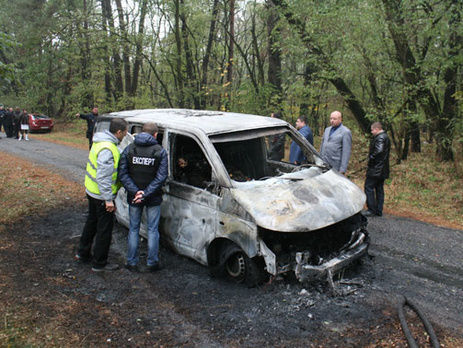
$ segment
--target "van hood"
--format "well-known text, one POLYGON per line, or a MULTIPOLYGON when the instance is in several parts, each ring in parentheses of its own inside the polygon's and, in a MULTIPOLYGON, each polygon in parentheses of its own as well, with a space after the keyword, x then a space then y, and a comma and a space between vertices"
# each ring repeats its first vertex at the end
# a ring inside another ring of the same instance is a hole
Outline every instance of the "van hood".
POLYGON ((322 173, 321 169, 314 167, 294 173, 291 173, 261 181, 235 182, 231 192, 233 197, 254 219, 256 224, 266 229, 283 232, 301 232, 319 229, 343 220, 357 213, 362 210, 365 202, 365 195, 361 189, 342 175, 333 170, 322 173))

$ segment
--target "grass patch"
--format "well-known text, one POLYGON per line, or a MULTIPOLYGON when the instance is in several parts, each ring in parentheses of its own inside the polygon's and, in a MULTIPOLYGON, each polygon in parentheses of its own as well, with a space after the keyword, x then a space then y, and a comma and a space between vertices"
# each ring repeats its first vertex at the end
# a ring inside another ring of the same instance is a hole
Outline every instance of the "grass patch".
POLYGON ((0 214, 0 224, 5 224, 13 222, 19 218, 23 218, 37 214, 46 213, 48 209, 58 207, 66 202, 80 200, 84 201, 85 197, 83 185, 76 185, 76 183, 66 180, 62 177, 47 170, 45 168, 34 165, 27 161, 12 156, 6 153, 0 152, 2 159, 2 165, 0 168, 0 206, 2 206, 2 214, 0 214))

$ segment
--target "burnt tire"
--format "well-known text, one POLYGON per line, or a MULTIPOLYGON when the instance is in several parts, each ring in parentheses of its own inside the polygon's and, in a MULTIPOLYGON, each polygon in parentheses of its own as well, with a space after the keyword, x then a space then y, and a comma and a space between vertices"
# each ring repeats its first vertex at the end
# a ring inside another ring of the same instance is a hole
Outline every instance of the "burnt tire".
POLYGON ((250 287, 254 287, 262 283, 266 278, 266 273, 263 267, 263 261, 258 258, 252 259, 248 257, 240 247, 233 243, 228 243, 222 248, 220 256, 220 261, 219 263, 222 269, 222 273, 227 278, 237 283, 243 283, 250 287))

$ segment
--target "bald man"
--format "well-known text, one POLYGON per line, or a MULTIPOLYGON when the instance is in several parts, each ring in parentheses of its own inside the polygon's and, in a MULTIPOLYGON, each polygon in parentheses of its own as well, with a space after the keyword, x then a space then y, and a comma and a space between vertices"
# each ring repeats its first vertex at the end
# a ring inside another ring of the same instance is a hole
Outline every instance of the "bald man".
POLYGON ((331 126, 326 128, 322 140, 320 151, 322 159, 342 174, 346 173, 351 152, 352 140, 352 135, 350 130, 342 124, 342 114, 338 111, 333 111, 330 116, 330 122, 331 126))

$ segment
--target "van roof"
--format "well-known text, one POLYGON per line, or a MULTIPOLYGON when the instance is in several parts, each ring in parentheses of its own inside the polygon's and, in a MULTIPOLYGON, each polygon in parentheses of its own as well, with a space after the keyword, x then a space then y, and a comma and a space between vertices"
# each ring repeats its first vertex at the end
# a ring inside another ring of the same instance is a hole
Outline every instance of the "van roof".
POLYGON ((155 122, 160 128, 173 127, 177 129, 202 131, 208 135, 265 128, 282 127, 289 125, 285 121, 275 118, 246 114, 228 112, 182 109, 144 109, 140 110, 135 110, 114 112, 103 116, 129 118, 131 123, 138 123, 155 122))

